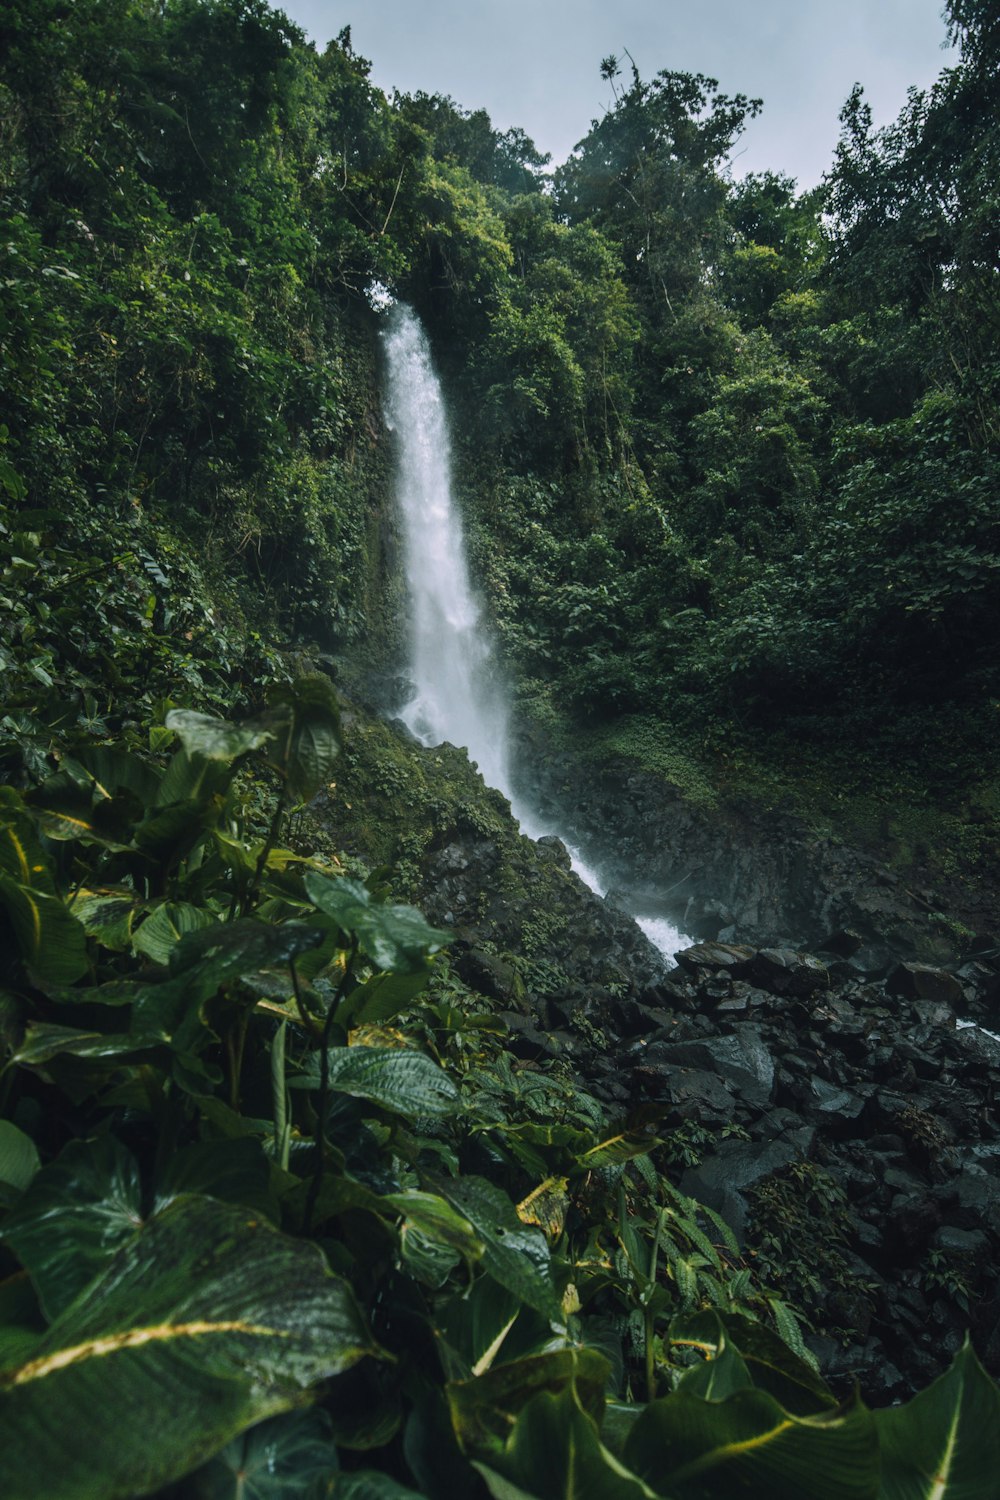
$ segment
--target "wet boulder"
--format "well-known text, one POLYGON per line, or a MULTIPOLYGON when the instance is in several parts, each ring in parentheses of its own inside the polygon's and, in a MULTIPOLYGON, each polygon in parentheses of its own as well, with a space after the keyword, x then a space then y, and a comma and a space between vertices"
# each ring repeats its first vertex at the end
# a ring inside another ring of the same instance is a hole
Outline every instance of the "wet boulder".
POLYGON ((671 1115, 678 1120, 687 1120, 710 1127, 720 1126, 732 1120, 736 1109, 736 1101, 733 1094, 721 1078, 709 1071, 665 1063, 655 1056, 636 1062, 632 1070, 632 1107, 636 1108, 653 1103, 668 1106, 671 1115))
POLYGON ((747 1207, 744 1191, 799 1158, 800 1152, 796 1142, 780 1139, 765 1142, 723 1141, 718 1151, 684 1173, 680 1183, 681 1191, 718 1212, 730 1227, 741 1245, 745 1242, 747 1227, 747 1207))
POLYGON ((696 1040, 675 1042, 656 1041, 649 1049, 657 1062, 668 1067, 693 1068, 718 1075, 745 1104, 758 1109, 766 1108, 773 1098, 776 1071, 774 1059, 764 1043, 759 1029, 749 1024, 738 1025, 731 1035, 711 1036, 696 1040))
POLYGON ((697 976, 712 974, 720 970, 724 971, 733 978, 741 977, 749 973, 754 957, 754 949, 744 945, 710 941, 699 943, 675 954, 677 963, 687 972, 697 976))
POLYGON ((819 959, 809 954, 786 948, 764 948, 755 953, 750 968, 750 976, 754 984, 774 994, 799 997, 830 988, 830 975, 828 969, 819 959))
POLYGON ((895 967, 888 977, 886 988, 889 993, 907 998, 948 1004, 954 1006, 961 1006, 965 998, 961 981, 954 975, 946 970, 915 962, 902 962, 895 967))
POLYGON ((522 1007, 525 1001, 525 986, 513 964, 501 956, 476 947, 461 950, 456 948, 453 957, 453 963, 461 979, 473 989, 484 995, 504 1002, 509 1006, 522 1007))

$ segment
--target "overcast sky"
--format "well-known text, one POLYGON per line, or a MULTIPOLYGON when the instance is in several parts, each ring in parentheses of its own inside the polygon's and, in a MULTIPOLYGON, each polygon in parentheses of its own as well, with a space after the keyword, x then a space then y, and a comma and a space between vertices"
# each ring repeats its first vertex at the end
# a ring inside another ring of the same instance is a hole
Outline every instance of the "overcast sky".
POLYGON ((838 112, 855 81, 862 83, 878 124, 895 118, 909 85, 927 86, 948 63, 941 0, 293 0, 280 6, 321 48, 346 25, 351 25, 353 49, 373 62, 372 77, 382 89, 448 94, 466 109, 486 108, 496 128, 520 126, 558 163, 613 100, 599 73, 602 57, 628 49, 645 79, 664 69, 704 73, 719 80, 724 91, 763 97, 765 109, 736 146, 735 173, 773 169, 796 177, 803 188, 814 185, 829 166, 838 133, 838 112))

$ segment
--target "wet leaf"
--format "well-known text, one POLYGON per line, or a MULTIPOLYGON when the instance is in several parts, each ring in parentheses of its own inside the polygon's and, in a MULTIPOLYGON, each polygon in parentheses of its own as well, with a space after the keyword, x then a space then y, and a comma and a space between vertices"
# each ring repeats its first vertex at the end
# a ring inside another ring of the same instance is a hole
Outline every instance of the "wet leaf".
POLYGON ((441 1192, 472 1225, 483 1246, 482 1265, 495 1279, 511 1290, 524 1302, 554 1321, 562 1322, 562 1309, 551 1280, 549 1252, 545 1239, 539 1230, 522 1224, 513 1204, 503 1191, 483 1177, 466 1177, 438 1184, 441 1192))
POLYGON ((233 722, 190 710, 174 709, 166 714, 166 727, 177 733, 188 755, 229 763, 242 755, 266 745, 274 736, 273 730, 258 721, 233 722))
POLYGON ((882 1448, 882 1486, 879 1500, 989 1500, 996 1495, 1000 1463, 1000 1390, 982 1368, 968 1340, 947 1372, 905 1405, 881 1410, 874 1414, 882 1448))
MULTIPOLYGON (((409 1116, 442 1116, 452 1113, 458 1102, 458 1090, 440 1066, 424 1055, 407 1048, 389 1048, 354 1046, 332 1049, 329 1053, 329 1085, 332 1090, 368 1100, 394 1113, 409 1116)), ((320 1083, 319 1059, 314 1054, 309 1071, 292 1081, 294 1086, 316 1089, 320 1083)))
POLYGON ((134 933, 132 941, 133 949, 160 965, 167 964, 176 946, 186 934, 219 925, 217 917, 212 913, 184 902, 167 902, 153 910, 134 933))
POLYGON ((774 1500, 865 1500, 876 1500, 878 1493, 878 1439, 872 1414, 859 1404, 811 1417, 794 1417, 763 1391, 743 1388, 723 1400, 705 1400, 682 1384, 672 1395, 648 1404, 625 1444, 624 1458, 631 1468, 658 1492, 679 1500, 742 1500, 748 1493, 768 1495, 774 1500))
POLYGON ((262 1422, 228 1443, 191 1481, 197 1500, 318 1500, 333 1493, 333 1482, 339 1466, 328 1418, 321 1410, 288 1413, 262 1422))
POLYGON ((661 1492, 646 1485, 626 1468, 600 1441, 597 1425, 585 1409, 572 1382, 554 1395, 544 1390, 530 1400, 519 1415, 502 1452, 491 1454, 487 1460, 474 1463, 495 1500, 630 1500, 653 1500, 661 1492))
POLYGON ((449 932, 433 928, 416 908, 402 905, 382 905, 372 900, 370 893, 361 882, 345 877, 331 878, 316 871, 308 871, 304 881, 307 894, 318 908, 337 922, 345 933, 356 935, 360 947, 382 970, 392 970, 399 974, 413 973, 424 968, 429 958, 448 942, 449 932))
POLYGON ((6 1500, 117 1500, 158 1489, 202 1463, 248 1426, 299 1404, 312 1384, 346 1370, 365 1355, 378 1353, 347 1284, 330 1274, 319 1251, 261 1223, 245 1210, 202 1197, 180 1198, 147 1224, 34 1346, 29 1359, 0 1373, 0 1489, 6 1500))
POLYGON ((33 1140, 10 1121, 0 1120, 0 1181, 23 1191, 29 1186, 41 1165, 37 1149, 33 1140))
POLYGON ((124 1147, 108 1137, 95 1142, 69 1142, 57 1160, 39 1172, 17 1206, 4 1220, 0 1236, 31 1276, 43 1311, 50 1320, 59 1316, 93 1277, 101 1272, 121 1246, 136 1236, 143 1223, 138 1163, 124 1147))

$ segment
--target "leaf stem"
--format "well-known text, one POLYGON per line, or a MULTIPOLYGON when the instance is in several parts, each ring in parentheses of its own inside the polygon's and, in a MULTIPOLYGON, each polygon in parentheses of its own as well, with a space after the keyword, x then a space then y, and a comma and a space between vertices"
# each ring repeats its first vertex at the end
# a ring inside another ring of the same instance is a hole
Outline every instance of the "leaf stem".
POLYGON ((274 812, 264 844, 259 855, 252 880, 241 905, 241 915, 246 915, 253 906, 268 860, 279 834, 286 807, 287 787, 283 786, 274 812))
POLYGON ((353 975, 353 968, 358 950, 358 937, 352 932, 344 971, 326 1015, 321 1041, 320 1062, 320 1082, 315 1137, 316 1163, 304 1213, 303 1233, 308 1236, 311 1231, 313 1216, 321 1185, 325 1167, 324 1137, 326 1112, 329 1090, 329 1043, 335 1018, 353 975))

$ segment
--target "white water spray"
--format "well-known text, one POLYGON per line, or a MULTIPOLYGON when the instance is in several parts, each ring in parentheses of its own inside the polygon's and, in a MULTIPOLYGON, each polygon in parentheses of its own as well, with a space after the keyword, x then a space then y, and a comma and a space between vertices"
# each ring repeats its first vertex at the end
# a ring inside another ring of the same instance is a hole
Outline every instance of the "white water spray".
MULTIPOLYGON (((412 696, 398 714, 412 734, 427 747, 446 741, 465 748, 486 782, 509 800, 523 833, 534 839, 560 831, 541 824, 536 813, 516 794, 510 782, 509 707, 468 575, 461 518, 452 498, 450 445, 442 396, 425 335, 414 313, 403 305, 393 306, 383 338, 388 366, 386 417, 398 440, 397 494, 402 518, 410 615, 412 696)), ((663 918, 639 918, 639 923, 654 945, 670 956, 689 942, 663 918)), ((606 891, 599 874, 565 838, 575 872, 598 895, 606 891)))
POLYGON ((490 644, 480 626, 481 614, 469 581, 460 517, 452 504, 450 446, 441 393, 422 328, 409 308, 394 307, 384 339, 388 365, 387 419, 399 442, 398 495, 404 526, 412 656, 410 671, 415 693, 399 715, 421 744, 434 745, 446 740, 466 748, 487 783, 509 796, 507 706, 495 674, 490 644))

